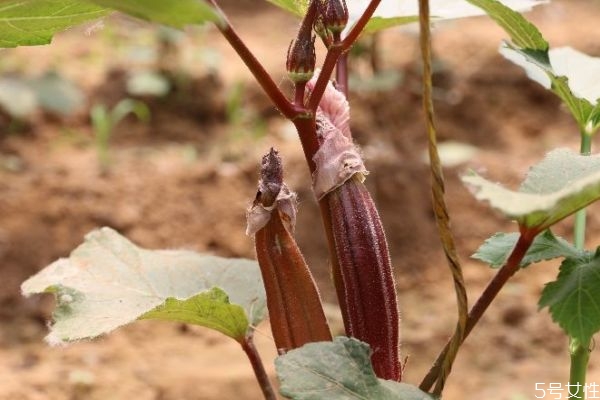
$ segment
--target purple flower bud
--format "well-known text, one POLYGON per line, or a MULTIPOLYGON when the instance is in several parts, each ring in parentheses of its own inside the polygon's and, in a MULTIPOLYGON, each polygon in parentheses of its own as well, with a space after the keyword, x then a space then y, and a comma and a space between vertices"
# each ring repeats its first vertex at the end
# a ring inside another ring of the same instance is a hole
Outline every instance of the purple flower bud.
POLYGON ((333 33, 338 33, 342 32, 348 23, 349 15, 347 6, 345 0, 327 0, 322 3, 321 12, 324 24, 327 29, 328 30, 333 33))
POLYGON ((301 28, 296 38, 290 44, 287 55, 286 67, 290 78, 294 83, 305 82, 309 81, 312 77, 314 73, 316 63, 315 40, 315 36, 313 36, 311 30, 301 28))

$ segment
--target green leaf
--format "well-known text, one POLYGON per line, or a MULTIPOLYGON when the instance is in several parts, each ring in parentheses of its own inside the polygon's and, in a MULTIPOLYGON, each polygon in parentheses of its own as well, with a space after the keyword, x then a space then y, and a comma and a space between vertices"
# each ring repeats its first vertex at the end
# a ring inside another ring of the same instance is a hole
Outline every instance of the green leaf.
MULTIPOLYGON (((546 230, 545 232, 537 236, 528 250, 520 264, 522 268, 526 267, 531 264, 560 257, 577 257, 583 254, 564 239, 555 236, 550 230, 546 230)), ((519 233, 497 233, 487 239, 471 257, 488 264, 493 268, 497 268, 503 266, 516 244, 519 237, 519 233)))
POLYGON ((265 316, 265 295, 258 266, 254 261, 242 259, 230 259, 198 254, 190 251, 146 250, 139 247, 109 228, 103 228, 87 234, 85 242, 72 252, 69 258, 56 261, 22 284, 22 290, 25 295, 36 293, 51 292, 56 294, 58 303, 50 333, 46 340, 56 343, 94 337, 109 332, 138 318, 156 318, 194 323, 216 329, 237 340, 241 340, 246 330, 260 321, 265 316))
POLYGON ((537 28, 520 14, 500 2, 496 0, 466 0, 470 3, 482 9, 497 23, 507 32, 516 46, 524 49, 545 51, 550 47, 537 28))
MULTIPOLYGON (((376 10, 373 16, 366 25, 364 33, 372 33, 381 30, 418 21, 418 1, 382 0, 376 10)), ((431 16, 434 21, 483 15, 485 13, 481 9, 462 0, 432 1, 431 8, 431 16)), ((308 0, 266 0, 301 18, 305 13, 308 5, 308 0)), ((370 0, 352 0, 347 2, 349 13, 349 20, 348 27, 353 26, 363 13, 370 0)), ((534 0, 504 0, 513 9, 524 11, 542 3, 534 0)), ((487 4, 490 0, 481 2, 487 4)))
POLYGON ((134 96, 140 96, 163 97, 167 95, 171 89, 171 83, 167 77, 159 72, 149 71, 137 71, 131 73, 126 82, 126 89, 128 93, 134 96))
MULTIPOLYGON (((490 0, 470 1, 471 5, 463 0, 447 0, 431 2, 431 20, 436 21, 463 18, 482 15, 486 12, 490 11, 494 13, 494 17, 500 19, 509 17, 523 19, 518 13, 503 5, 490 0), (511 14, 516 13, 516 17, 511 14)), ((365 30, 367 32, 371 32, 418 21, 419 10, 417 1, 382 0, 365 30)), ((369 2, 368 0, 355 0, 348 3, 349 13, 349 26, 353 25, 359 18, 369 2)), ((542 3, 530 0, 503 0, 506 4, 514 10, 526 11, 542 3)))
POLYGON ((275 360, 276 371, 280 381, 280 391, 282 395, 295 400, 349 400, 353 399, 402 400, 432 400, 430 396, 411 385, 379 379, 375 376, 370 360, 370 350, 368 345, 353 338, 337 337, 331 342, 311 343, 282 355, 275 360))
POLYGON ((402 16, 387 18, 376 16, 372 17, 367 24, 364 29, 364 33, 372 33, 397 26, 404 25, 418 21, 418 16, 414 15, 412 16, 402 16))
POLYGON ((287 11, 300 17, 304 15, 308 7, 308 0, 266 0, 271 3, 287 11))
POLYGON ((179 300, 175 298, 167 298, 163 304, 141 316, 140 319, 151 319, 168 320, 204 326, 218 331, 230 337, 238 339, 244 338, 248 328, 248 321, 245 311, 240 305, 230 304, 228 294, 221 289, 215 287, 208 291, 189 298, 185 300, 179 300))
POLYGON ((557 222, 600 198, 600 155, 583 156, 566 149, 558 149, 549 153, 542 162, 531 168, 525 180, 518 191, 509 190, 495 183, 489 181, 474 173, 462 177, 463 182, 472 188, 473 193, 478 200, 489 202, 492 208, 496 209, 509 218, 517 221, 521 226, 540 231, 545 230, 557 222))
POLYGON ((55 72, 49 72, 44 75, 31 81, 30 85, 36 93, 39 104, 45 110, 59 115, 66 116, 73 115, 85 102, 85 96, 81 89, 72 82, 68 80, 63 76, 55 72))
POLYGON ((590 114, 588 122, 590 126, 586 127, 586 131, 590 133, 590 134, 594 134, 600 127, 600 102, 599 102, 590 114))
POLYGON ((110 10, 84 1, 76 0, 1 0, 0 5, 0 47, 13 47, 25 45, 41 45, 50 43, 54 34, 87 21, 100 18, 108 14, 110 10))
POLYGON ((99 5, 114 9, 138 18, 171 26, 177 28, 183 28, 188 25, 201 24, 208 22, 222 22, 221 17, 215 9, 204 1, 200 0, 179 0, 175 1, 155 0, 89 0, 99 5))
POLYGON ((520 49, 506 44, 499 49, 501 54, 514 63, 522 67, 530 78, 548 89, 552 90, 566 104, 582 131, 587 131, 591 134, 597 124, 600 94, 600 82, 596 78, 600 72, 600 59, 588 56, 568 47, 557 48, 543 53, 520 49))
POLYGON ((569 336, 573 337, 583 342, 587 342, 591 336, 600 330, 600 282, 600 257, 597 251, 596 254, 589 253, 582 257, 565 259, 562 264, 556 281, 547 284, 544 289, 539 304, 540 308, 548 307, 553 318, 569 336))
POLYGON ((0 108, 6 112, 12 117, 18 119, 24 119, 30 117, 34 112, 38 110, 39 105, 38 98, 34 89, 24 79, 17 77, 0 77, 0 108))

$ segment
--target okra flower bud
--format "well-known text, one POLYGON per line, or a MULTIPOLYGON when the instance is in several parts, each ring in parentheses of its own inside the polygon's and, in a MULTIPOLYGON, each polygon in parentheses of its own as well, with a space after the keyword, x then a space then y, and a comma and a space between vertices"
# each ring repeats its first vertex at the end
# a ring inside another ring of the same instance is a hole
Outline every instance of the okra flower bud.
POLYGON ((301 27, 296 38, 290 44, 287 54, 286 66, 289 78, 295 83, 304 83, 310 80, 314 73, 316 62, 315 41, 315 37, 312 33, 310 28, 301 27))
POLYGON ((292 235, 294 227, 296 211, 295 204, 295 196, 282 181, 283 174, 281 160, 277 152, 273 150, 263 157, 259 188, 254 204, 248 213, 248 234, 254 234, 257 257, 265 286, 272 331, 276 346, 281 353, 311 342, 331 340, 331 334, 324 313, 320 297, 312 276, 300 251, 292 235))
POLYGON ((345 0, 324 0, 321 4, 321 13, 323 22, 327 30, 333 33, 341 33, 347 25, 349 17, 348 9, 345 0))
MULTIPOLYGON (((313 159, 316 167, 313 177, 313 187, 320 203, 327 234, 331 256, 332 272, 347 335, 357 338, 369 344, 373 352, 371 358, 375 374, 381 378, 399 381, 401 377, 399 349, 399 318, 393 273, 387 244, 381 221, 372 199, 363 182, 367 173, 357 148, 352 141, 349 126, 349 107, 344 95, 329 83, 317 112, 317 131, 320 147, 313 159)), ((316 79, 312 79, 307 86, 311 90, 316 79)))

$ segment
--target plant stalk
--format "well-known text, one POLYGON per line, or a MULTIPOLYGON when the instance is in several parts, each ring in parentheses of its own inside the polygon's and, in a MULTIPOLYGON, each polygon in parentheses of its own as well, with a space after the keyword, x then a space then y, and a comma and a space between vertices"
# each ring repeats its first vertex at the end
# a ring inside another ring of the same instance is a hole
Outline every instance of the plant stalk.
POLYGON ((287 98, 275 83, 263 66, 245 44, 234 29, 224 13, 220 8, 215 0, 208 0, 214 8, 218 11, 222 18, 222 22, 215 25, 237 53, 274 104, 286 118, 292 119, 298 116, 302 111, 297 109, 287 98))
POLYGON ((356 41, 377 8, 381 0, 371 0, 364 12, 359 19, 351 29, 347 36, 341 42, 332 44, 329 48, 319 76, 309 99, 307 108, 315 112, 319 104, 332 73, 337 64, 338 59, 341 55, 349 50, 356 41))
POLYGON ((309 116, 297 118, 293 122, 298 133, 307 163, 311 174, 315 172, 316 166, 313 158, 319 147, 316 130, 316 121, 314 115, 309 115, 309 116))
POLYGON ((348 98, 348 78, 349 80, 348 71, 348 53, 344 53, 339 57, 336 68, 336 88, 341 92, 348 98))
POLYGON ((253 332, 245 336, 244 340, 240 343, 250 362, 254 371, 255 375, 263 393, 265 400, 277 400, 275 393, 267 374, 259 354, 253 342, 253 332))
MULTIPOLYGON (((574 385, 578 389, 576 393, 571 393, 571 398, 578 399, 585 399, 585 394, 584 390, 586 383, 586 376, 589 359, 590 340, 582 342, 570 336, 569 341, 570 363, 569 385, 574 385)), ((586 227, 586 209, 584 208, 577 212, 575 216, 574 229, 574 244, 577 249, 583 249, 585 245, 586 227)), ((592 134, 583 129, 581 133, 581 137, 580 154, 586 156, 591 155, 592 134)))
MULTIPOLYGON (((577 212, 575 216, 574 233, 574 243, 575 247, 579 249, 583 249, 585 244, 586 220, 586 209, 584 208, 577 212)), ((581 134, 580 154, 586 156, 591 155, 591 143, 592 135, 587 133, 584 129, 581 134)))
MULTIPOLYGON (((505 265, 501 268, 488 284, 470 311, 468 317, 462 341, 466 339, 489 306, 506 283, 518 270, 522 260, 533 241, 539 232, 530 230, 522 229, 521 234, 505 265)), ((429 391, 433 385, 438 380, 441 373, 442 364, 454 340, 454 336, 448 342, 435 361, 430 370, 423 380, 420 385, 420 389, 424 391, 429 391)))
POLYGON ((445 186, 442 168, 437 147, 437 135, 434 116, 433 93, 430 19, 429 0, 419 0, 420 43, 423 67, 423 109, 426 116, 426 129, 428 137, 428 145, 430 164, 433 209, 436 219, 438 233, 453 279, 457 304, 457 322, 455 330, 444 357, 441 361, 434 394, 440 395, 443 390, 446 380, 451 371, 452 366, 464 338, 468 316, 468 302, 462 270, 450 224, 450 219, 445 199, 445 186))
POLYGON ((570 389, 570 398, 577 399, 585 399, 585 393, 584 389, 586 384, 586 378, 587 368, 590 356, 589 347, 591 342, 581 342, 574 338, 570 338, 569 348, 570 354, 570 370, 569 383, 573 389, 570 389))

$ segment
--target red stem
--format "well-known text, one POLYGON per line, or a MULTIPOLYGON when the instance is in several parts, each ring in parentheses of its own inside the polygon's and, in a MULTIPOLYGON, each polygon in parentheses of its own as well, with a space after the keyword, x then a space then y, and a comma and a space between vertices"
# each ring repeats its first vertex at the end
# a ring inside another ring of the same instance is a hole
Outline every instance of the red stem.
MULTIPOLYGON (((531 230, 522 229, 518 240, 508 259, 505 264, 492 279, 488 284, 470 311, 462 340, 463 342, 473 329, 489 306, 509 279, 519 270, 521 261, 530 247, 533 241, 539 232, 531 230)), ((429 391, 438 378, 441 366, 452 340, 449 340, 444 348, 435 361, 430 370, 420 385, 420 389, 424 391, 429 391)))
POLYGON ((215 0, 208 0, 222 16, 222 23, 216 24, 217 27, 226 39, 237 53, 274 104, 282 113, 286 118, 290 119, 294 118, 303 111, 297 110, 291 102, 287 98, 275 83, 262 65, 241 39, 223 12, 217 4, 215 0))
POLYGON ((337 63, 337 61, 342 52, 342 43, 332 43, 329 48, 316 83, 308 101, 307 108, 313 112, 316 112, 318 106, 324 93, 326 86, 337 63))
POLYGON ((254 371, 255 375, 263 393, 265 400, 277 400, 276 396, 263 364, 259 354, 253 342, 253 335, 249 334, 240 343, 250 362, 254 371))
POLYGON ((304 101, 306 82, 297 82, 295 85, 294 101, 294 105, 298 108, 304 108, 304 101))
POLYGON ((506 263, 498 272, 490 282, 471 309, 464 334, 463 341, 472 330, 488 307, 508 280, 519 270, 521 262, 527 251, 531 245, 537 233, 525 230, 521 234, 513 250, 506 263))
POLYGON ((348 54, 344 52, 339 58, 337 63, 336 72, 336 88, 341 92, 348 98, 348 92, 349 88, 348 83, 348 54))
POLYGON ((333 43, 329 48, 319 76, 309 99, 307 108, 315 113, 322 97, 328 82, 340 56, 345 52, 347 52, 356 41, 378 6, 381 0, 371 0, 364 12, 359 19, 351 29, 347 36, 340 43, 333 43))
POLYGON ((319 147, 316 131, 316 123, 314 115, 307 115, 293 120, 295 126, 299 135, 307 163, 312 174, 316 168, 313 158, 319 147))

